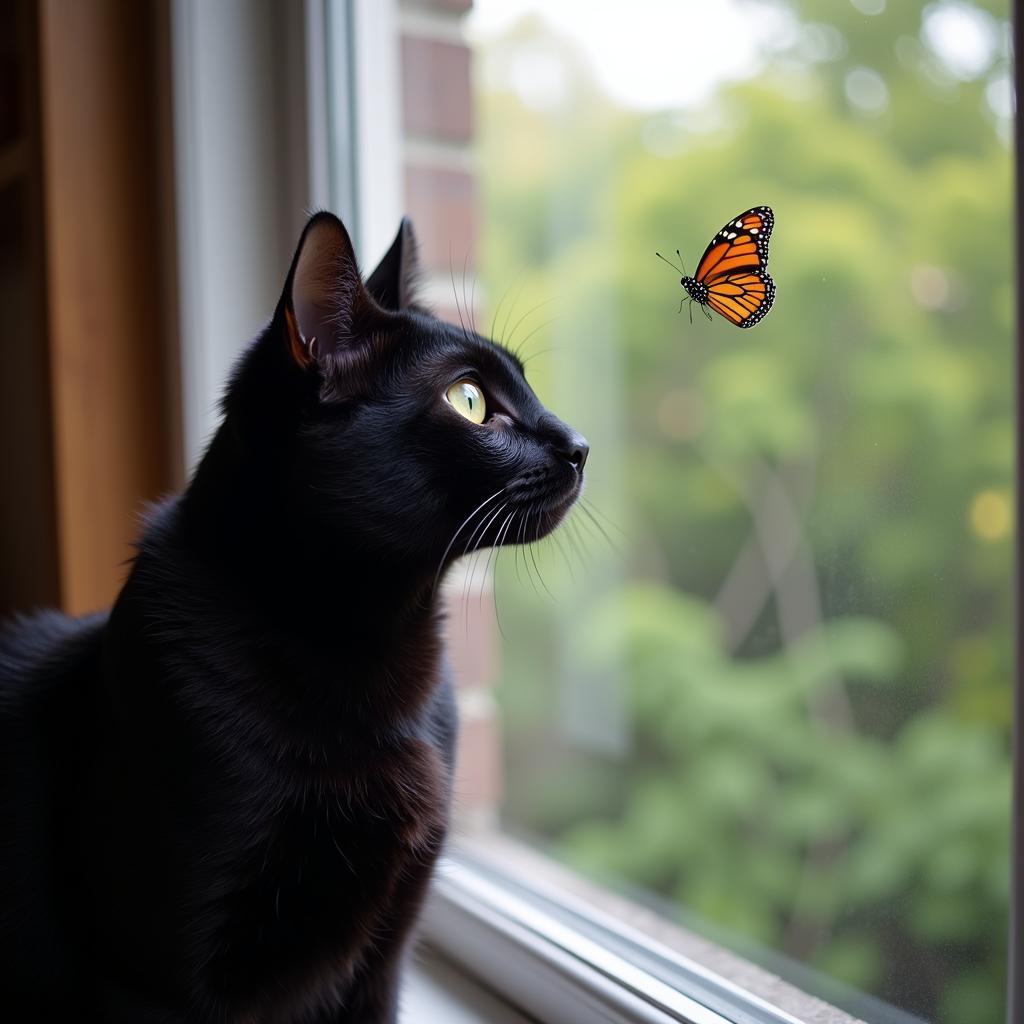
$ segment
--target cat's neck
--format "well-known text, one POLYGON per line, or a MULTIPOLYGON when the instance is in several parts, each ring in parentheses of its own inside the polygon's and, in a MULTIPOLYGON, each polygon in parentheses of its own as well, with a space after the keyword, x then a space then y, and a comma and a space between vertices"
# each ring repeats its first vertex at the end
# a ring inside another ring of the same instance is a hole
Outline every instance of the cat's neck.
POLYGON ((274 605, 300 605, 302 620, 315 623, 321 616, 337 624, 337 610, 346 609, 355 634, 369 621, 379 622, 382 612, 399 624, 408 617, 434 610, 434 567, 428 563, 417 564, 342 536, 325 537, 317 523, 305 521, 290 491, 299 486, 290 478, 286 451, 260 451, 258 458, 252 454, 253 446, 242 444, 226 421, 215 436, 182 500, 182 529, 187 543, 205 560, 235 578, 249 595, 259 594, 274 605))
MULTIPOLYGON (((431 566, 412 567, 345 543, 326 545, 293 520, 275 477, 280 471, 271 457, 258 466, 241 456, 230 432, 222 427, 167 526, 169 551, 182 546, 197 572, 176 571, 180 588, 197 587, 215 593, 222 620, 240 631, 235 642, 273 648, 283 653, 287 669, 313 677, 343 674, 348 679, 338 698, 354 710, 371 707, 381 724, 413 711, 428 695, 440 667, 439 619, 431 566)), ((162 557, 163 544, 158 543, 150 550, 158 556, 162 557)))

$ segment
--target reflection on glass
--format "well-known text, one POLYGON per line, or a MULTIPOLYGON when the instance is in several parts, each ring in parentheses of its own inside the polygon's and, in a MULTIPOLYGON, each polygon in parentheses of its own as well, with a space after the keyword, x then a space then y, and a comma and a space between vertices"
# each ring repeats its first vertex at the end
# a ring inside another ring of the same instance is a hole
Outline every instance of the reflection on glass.
MULTIPOLYGON (((498 562, 506 796, 502 822, 598 878, 645 894, 746 952, 766 948, 929 1020, 994 1024, 1002 1019, 1007 905, 1011 646, 1011 219, 1006 4, 959 2, 630 3, 479 0, 468 24, 475 49, 484 272, 497 337, 522 350, 540 398, 590 438, 587 508, 533 560, 508 550, 498 562), (750 332, 677 312, 682 289, 653 251, 680 248, 689 268, 728 215, 765 202, 777 215, 770 267, 779 289, 775 310, 750 332)), ((870 1019, 885 1019, 880 1003, 855 1008, 870 1019)))

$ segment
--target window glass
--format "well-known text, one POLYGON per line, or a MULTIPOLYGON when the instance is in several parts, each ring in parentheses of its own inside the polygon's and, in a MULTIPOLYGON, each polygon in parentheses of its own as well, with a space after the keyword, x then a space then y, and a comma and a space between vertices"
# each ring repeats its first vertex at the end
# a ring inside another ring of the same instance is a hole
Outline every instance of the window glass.
MULTIPOLYGON (((590 439, 586 498, 567 526, 532 553, 507 549, 495 561, 502 766, 501 826, 582 871, 634 894, 752 957, 811 968, 797 979, 870 1020, 895 1019, 889 1005, 930 1020, 996 1024, 1004 1015, 1011 737, 1012 345, 1009 5, 997 2, 882 0, 587 3, 583 0, 477 0, 464 25, 472 47, 479 222, 477 324, 522 353, 540 398, 590 439), (657 250, 693 270, 707 243, 730 217, 763 203, 775 210, 769 269, 779 288, 774 310, 750 331, 694 309, 657 250)), ((487 590, 483 566, 457 581, 468 609, 487 590)))

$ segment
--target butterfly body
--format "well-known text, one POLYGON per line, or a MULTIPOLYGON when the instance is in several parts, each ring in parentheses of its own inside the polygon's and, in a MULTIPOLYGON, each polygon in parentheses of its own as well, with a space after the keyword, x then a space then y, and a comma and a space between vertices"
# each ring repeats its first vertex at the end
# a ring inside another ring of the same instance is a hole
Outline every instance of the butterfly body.
POLYGON ((709 294, 707 285, 697 282, 694 277, 684 276, 680 279, 680 283, 689 295, 692 300, 697 302, 704 307, 708 304, 709 294))
POLYGON ((748 210, 729 221, 714 237, 707 247, 693 276, 682 275, 680 283, 690 298, 705 311, 712 309, 739 328, 754 327, 767 313, 773 304, 776 290, 774 282, 767 271, 768 247, 774 223, 774 214, 768 206, 760 206, 748 210))

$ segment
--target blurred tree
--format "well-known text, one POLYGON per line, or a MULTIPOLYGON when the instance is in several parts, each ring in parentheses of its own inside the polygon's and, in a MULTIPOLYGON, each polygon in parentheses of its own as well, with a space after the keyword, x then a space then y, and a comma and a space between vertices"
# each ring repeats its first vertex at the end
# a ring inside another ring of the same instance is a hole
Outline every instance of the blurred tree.
POLYGON ((774 49, 757 79, 720 90, 703 111, 618 111, 595 89, 571 46, 539 22, 523 22, 480 55, 497 69, 523 47, 541 48, 567 69, 568 89, 545 106, 494 85, 481 96, 486 282, 495 297, 495 334, 541 355, 527 367, 542 398, 591 437, 590 502, 622 527, 621 551, 608 550, 583 511, 561 543, 576 564, 574 581, 553 544, 540 558, 561 605, 506 579, 502 583, 508 826, 541 837, 579 868, 671 898, 680 908, 933 1020, 994 1024, 1002 1019, 1008 875, 1011 637, 1012 421, 1011 163, 997 93, 1006 70, 1006 4, 794 2, 782 5, 795 30, 774 49), (652 252, 680 247, 690 269, 725 217, 762 202, 777 212, 770 267, 780 289, 776 309, 752 332, 676 315, 681 289, 652 252), (959 24, 976 32, 973 63, 940 45, 959 24))

